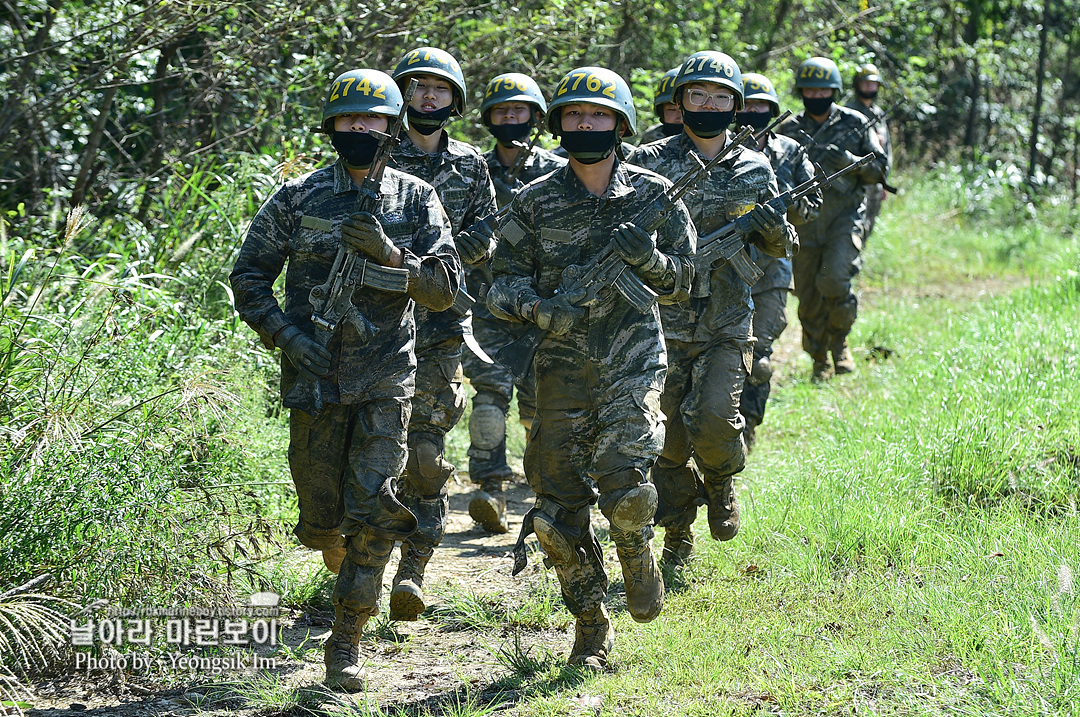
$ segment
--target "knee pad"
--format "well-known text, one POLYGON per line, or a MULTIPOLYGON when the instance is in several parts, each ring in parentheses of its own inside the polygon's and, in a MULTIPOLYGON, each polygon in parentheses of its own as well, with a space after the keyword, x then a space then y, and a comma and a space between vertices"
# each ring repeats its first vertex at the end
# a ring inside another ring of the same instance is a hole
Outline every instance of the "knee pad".
POLYGON ((767 356, 762 356, 754 361, 748 379, 749 383, 759 386, 769 382, 772 376, 771 359, 767 356))
POLYGON ((421 496, 431 496, 441 493, 454 468, 443 459, 444 437, 436 434, 424 433, 409 435, 409 454, 407 462, 408 479, 413 489, 421 496))
POLYGON ((330 550, 342 547, 345 539, 338 530, 330 531, 325 531, 317 530, 298 522, 293 531, 294 534, 302 545, 315 550, 330 550))
POLYGON ((490 403, 481 404, 475 401, 469 424, 471 447, 480 451, 488 452, 497 448, 505 438, 506 428, 506 411, 498 406, 490 403))
POLYGON ((534 529, 539 542, 551 564, 555 566, 569 566, 578 561, 577 552, 575 546, 569 537, 559 527, 555 520, 543 513, 539 513, 534 518, 534 529))
POLYGON ((656 488, 650 483, 644 483, 625 490, 613 500, 605 501, 607 510, 603 511, 614 529, 625 531, 635 531, 650 525, 656 512, 658 504, 658 496, 656 488))

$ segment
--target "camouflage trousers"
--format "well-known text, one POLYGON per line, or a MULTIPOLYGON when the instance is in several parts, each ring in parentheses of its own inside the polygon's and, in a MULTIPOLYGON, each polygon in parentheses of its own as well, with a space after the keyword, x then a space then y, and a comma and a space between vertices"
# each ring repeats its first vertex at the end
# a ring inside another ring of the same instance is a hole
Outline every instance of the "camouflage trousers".
POLYGON ((444 460, 445 436, 463 416, 466 401, 462 373, 462 338, 454 337, 423 348, 417 357, 416 391, 412 403, 412 415, 408 427, 408 444, 409 452, 404 479, 399 491, 402 501, 416 516, 419 524, 416 532, 407 541, 426 554, 441 542, 445 529, 447 508, 446 485, 455 468, 444 460))
MULTIPOLYGON (((505 454, 505 420, 515 387, 517 391, 519 419, 523 425, 530 426, 535 414, 535 380, 531 374, 523 380, 516 380, 510 372, 498 362, 487 364, 467 350, 463 358, 464 372, 476 393, 473 399, 474 414, 477 406, 488 405, 497 407, 502 412, 501 442, 498 436, 487 436, 470 425, 471 444, 469 449, 470 467, 470 479, 475 483, 483 483, 486 477, 494 475, 506 475, 510 473, 505 454)), ((526 329, 527 325, 494 319, 486 310, 473 316, 473 328, 477 341, 491 355, 520 336, 526 329)))
POLYGON ((885 191, 882 184, 874 184, 865 186, 866 196, 866 211, 862 227, 862 242, 864 247, 870 237, 883 204, 885 191))
POLYGON ((608 580, 589 516, 589 506, 598 501, 604 515, 614 508, 615 501, 633 487, 644 483, 663 443, 665 426, 660 408, 660 392, 652 387, 660 376, 650 376, 638 386, 626 380, 610 386, 591 386, 591 390, 574 392, 566 386, 583 384, 580 380, 564 382, 555 371, 551 376, 537 376, 538 407, 524 455, 525 476, 537 497, 537 506, 579 556, 572 571, 555 566, 560 579, 563 598, 572 614, 579 615, 599 607, 607 592, 608 580))
POLYGON ((718 485, 721 480, 742 470, 745 464, 746 451, 742 435, 745 421, 740 413, 740 402, 752 355, 749 338, 745 340, 727 339, 708 346, 668 340, 669 369, 661 402, 663 412, 668 417, 667 438, 651 475, 659 496, 656 524, 667 527, 686 527, 694 522, 698 505, 705 503, 702 481, 718 485))
POLYGON ((753 347, 753 364, 744 386, 740 404, 740 411, 747 421, 757 425, 762 423, 768 398, 770 394, 772 373, 771 360, 774 342, 779 338, 788 325, 786 306, 789 290, 784 287, 777 287, 754 295, 753 333, 756 340, 753 347))
MULTIPOLYGON (((415 529, 415 521, 394 497, 390 481, 404 470, 406 451, 405 439, 410 407, 408 399, 385 398, 352 405, 327 404, 317 418, 297 409, 290 412, 289 464, 299 504, 299 521, 294 531, 301 543, 316 550, 330 549, 346 545, 350 562, 381 567, 389 560, 389 550, 368 551, 366 547, 376 542, 392 544, 394 539, 403 538, 415 529)), ((359 605, 370 602, 370 591, 347 582, 339 584, 334 593, 334 604, 359 605)))
POLYGON ((816 360, 825 360, 831 347, 847 338, 857 317, 858 302, 851 283, 861 268, 861 238, 860 217, 853 213, 840 213, 824 229, 824 241, 804 242, 793 261, 795 294, 799 300, 798 313, 802 329, 802 346, 816 360))

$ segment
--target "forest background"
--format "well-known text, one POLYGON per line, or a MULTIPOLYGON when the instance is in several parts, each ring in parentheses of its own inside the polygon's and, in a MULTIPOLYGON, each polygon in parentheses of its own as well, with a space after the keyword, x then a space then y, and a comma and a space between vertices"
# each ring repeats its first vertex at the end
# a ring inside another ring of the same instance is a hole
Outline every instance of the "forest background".
MULTIPOLYGON (((215 605, 288 580, 278 558, 293 547, 288 517, 294 508, 282 444, 284 421, 276 395, 277 357, 262 350, 232 309, 227 277, 250 217, 281 181, 332 160, 328 141, 314 132, 327 86, 339 72, 360 66, 391 70, 404 51, 422 45, 444 48, 460 59, 469 85, 469 113, 449 126, 452 135, 487 148, 491 143, 475 112, 486 80, 499 72, 524 71, 547 89, 568 69, 589 63, 610 67, 631 81, 642 130, 653 121, 652 92, 659 75, 696 50, 718 49, 775 81, 785 107, 800 109, 791 92, 792 70, 807 56, 835 58, 848 85, 856 64, 875 62, 886 80, 879 99, 890 115, 905 209, 957 226, 957 251, 892 245, 887 221, 878 250, 892 280, 912 286, 928 281, 956 282, 987 270, 1075 278, 1078 159, 1080 148, 1080 0, 899 0, 877 4, 839 0, 532 2, 171 1, 154 3, 41 0, 0 0, 0 434, 0 669, 25 676, 50 664, 34 647, 62 637, 50 620, 102 597, 120 603, 215 605), (9 591, 48 573, 50 580, 16 593, 9 591)), ((992 428, 970 415, 948 429, 952 444, 911 446, 911 455, 930 454, 930 487, 917 481, 912 490, 982 501, 1035 500, 1046 534, 1059 535, 1062 519, 1075 526, 1080 445, 1074 400, 1032 444, 1012 441, 1011 418, 992 428), (1038 487, 1017 482, 1017 453, 1030 452, 1038 487)), ((1052 705, 1072 705, 1079 672, 1075 613, 1062 621, 1061 644, 1031 664, 1060 666, 1052 705)), ((1039 645, 1050 629, 1033 618, 1023 645, 1039 645)), ((1045 306, 1076 312, 1076 288, 1045 306)), ((872 349, 887 327, 869 322, 862 343, 872 349)), ((1038 575, 1055 575, 1063 556, 1048 553, 1038 575)), ((1047 327, 1070 356, 1057 313, 1047 327)), ((847 534, 835 538, 843 561, 851 557, 847 534)), ((298 605, 312 596, 302 586, 289 596, 298 605)), ((1015 675, 1002 657, 1002 685, 1015 675)), ((867 272, 868 286, 885 276, 867 272)))

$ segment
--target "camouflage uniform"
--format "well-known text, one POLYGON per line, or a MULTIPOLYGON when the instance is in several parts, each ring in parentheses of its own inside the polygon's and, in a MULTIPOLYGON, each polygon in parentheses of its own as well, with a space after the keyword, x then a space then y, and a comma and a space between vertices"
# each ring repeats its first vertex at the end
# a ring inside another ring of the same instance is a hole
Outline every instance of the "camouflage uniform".
MULTIPOLYGON (((402 500, 417 516, 419 528, 402 546, 403 559, 396 581, 403 576, 403 568, 417 568, 418 578, 444 534, 448 507, 446 484, 454 468, 443 459, 445 435, 462 417, 466 402, 462 369, 463 331, 472 331, 471 316, 462 317, 453 310, 434 312, 418 306, 416 311, 417 329, 417 367, 416 390, 409 427, 409 454, 402 500)), ((392 166, 429 182, 435 189, 449 218, 451 231, 455 235, 496 210, 494 192, 485 162, 477 149, 466 143, 451 139, 443 130, 439 153, 427 154, 406 137, 392 154, 392 166)))
MULTIPOLYGON (((528 183, 565 165, 567 161, 541 148, 535 148, 519 174, 516 187, 510 187, 507 178, 508 168, 501 164, 494 148, 483 155, 495 188, 498 207, 502 208, 512 200, 515 192, 528 183)), ((511 400, 515 382, 511 373, 499 363, 488 364, 469 354, 464 357, 465 372, 477 394, 473 405, 491 404, 500 409, 505 417, 511 400)), ((490 445, 494 440, 478 440, 475 435, 469 450, 471 481, 482 485, 486 480, 496 478, 503 480, 512 476, 506 461, 504 428, 501 445, 490 445)), ((495 319, 481 302, 474 306, 473 324, 477 340, 490 354, 519 337, 524 328, 521 324, 495 319)), ((529 428, 535 411, 535 393, 534 382, 531 376, 517 383, 519 418, 529 428)), ((481 284, 491 285, 492 280, 489 262, 470 268, 469 289, 473 296, 481 296, 481 284)))
MULTIPOLYGON (((664 427, 659 401, 667 364, 658 308, 642 316, 610 288, 564 336, 549 334, 535 354, 537 412, 525 452, 525 474, 538 499, 533 510, 539 536, 542 524, 548 527, 541 540, 560 580, 564 600, 581 625, 582 616, 601 610, 608 583, 601 552, 590 523, 589 506, 599 499, 599 507, 612 523, 611 533, 623 563, 626 546, 650 539, 652 506, 633 530, 616 528, 621 501, 640 491, 664 441, 664 427)), ((537 299, 551 297, 559 287, 564 267, 583 264, 610 244, 618 224, 629 221, 670 183, 651 173, 616 160, 610 186, 601 198, 588 193, 569 166, 526 186, 516 198, 493 261, 494 282, 486 300, 494 315, 531 322, 528 312, 537 299)), ((672 294, 677 272, 686 277, 695 245, 687 210, 680 202, 657 234, 657 248, 672 266, 661 276, 642 276, 659 294, 672 294)))
POLYGON ((662 123, 656 123, 648 128, 642 135, 639 145, 642 146, 664 139, 667 135, 664 134, 664 128, 662 123))
MULTIPOLYGON (((295 409, 290 414, 289 462, 301 512, 295 533, 304 545, 321 551, 338 547, 344 534, 347 554, 332 597, 335 605, 358 613, 377 614, 382 572, 395 540, 409 535, 417 522, 394 498, 389 481, 401 474, 406 460, 406 432, 415 378, 413 301, 437 311, 448 307, 459 286, 460 265, 444 212, 431 186, 408 175, 387 168, 383 176, 377 215, 387 236, 402 250, 410 276, 407 296, 362 288, 354 295, 354 305, 380 330, 370 342, 362 343, 353 327, 344 322, 327 347, 333 357, 329 374, 321 379, 326 406, 317 417, 295 409)), ((340 162, 287 182, 263 205, 249 228, 230 279, 239 316, 258 333, 267 347, 274 347, 273 336, 291 324, 310 335, 313 331, 309 291, 325 281, 341 241, 340 220, 355 211, 357 188, 340 162), (285 311, 280 310, 272 287, 286 262, 285 311)), ((281 388, 283 397, 297 379, 298 372, 283 354, 281 388)))
MULTIPOLYGON (((665 538, 665 557, 679 561, 689 555, 688 547, 676 554, 668 538, 691 541, 689 529, 696 516, 697 506, 707 499, 711 517, 720 506, 731 505, 732 521, 738 521, 731 478, 744 468, 743 419, 739 412, 740 395, 751 365, 751 322, 753 306, 749 287, 727 262, 718 267, 697 266, 690 301, 662 307, 661 313, 668 351, 669 367, 661 407, 669 422, 664 449, 652 472, 659 495, 656 523, 669 528, 665 538)), ((777 196, 777 184, 768 162, 761 153, 738 146, 683 197, 700 236, 715 231, 755 206, 777 196)), ((638 149, 629 161, 675 180, 704 163, 691 138, 684 133, 638 149)), ((785 222, 780 231, 794 238, 793 229, 785 222)))
MULTIPOLYGON (((751 289, 754 304, 753 333, 755 340, 753 354, 754 361, 741 398, 741 412, 745 420, 748 449, 754 434, 754 428, 762 422, 771 385, 773 344, 784 331, 788 323, 786 308, 788 292, 793 289, 792 259, 770 257, 755 246, 751 246, 751 255, 764 275, 751 289)), ((814 168, 797 142, 785 136, 770 134, 763 151, 772 166, 777 182, 778 191, 782 194, 814 177, 814 168)), ((821 191, 816 191, 789 209, 787 216, 791 224, 796 227, 817 216, 822 204, 821 191)))
MULTIPOLYGON (((890 167, 892 163, 892 147, 891 138, 886 119, 884 119, 885 111, 874 103, 867 107, 857 98, 853 98, 846 106, 850 109, 860 112, 868 121, 881 117, 876 123, 871 131, 875 134, 884 151, 890 167)), ((862 235, 864 246, 872 232, 883 202, 885 189, 883 183, 866 184, 866 211, 862 231, 862 235)))
MULTIPOLYGON (((824 123, 818 124, 804 111, 784 122, 779 129, 780 133, 794 137, 799 129, 817 139, 807 153, 812 162, 821 163, 826 147, 842 140, 841 147, 860 157, 874 151, 878 158, 858 172, 844 176, 823 190, 823 205, 818 217, 799 226, 801 250, 793 261, 795 293, 799 300, 798 312, 802 328, 802 345, 817 365, 827 361, 829 350, 838 360, 841 347, 846 352, 846 338, 857 317, 857 299, 850 283, 861 267, 861 225, 865 210, 865 184, 883 180, 887 175, 889 165, 875 133, 858 131, 866 123, 860 114, 833 104, 824 123)), ((828 171, 835 171, 839 167, 824 167, 828 171)))

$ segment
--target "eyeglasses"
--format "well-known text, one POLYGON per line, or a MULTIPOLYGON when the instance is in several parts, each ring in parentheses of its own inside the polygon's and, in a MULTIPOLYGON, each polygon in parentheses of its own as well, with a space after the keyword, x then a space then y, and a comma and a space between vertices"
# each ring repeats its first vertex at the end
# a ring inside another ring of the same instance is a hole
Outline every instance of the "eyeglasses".
POLYGON ((717 94, 709 93, 699 89, 691 89, 686 92, 687 101, 691 106, 700 107, 705 106, 707 102, 711 100, 714 108, 721 111, 726 111, 732 109, 735 103, 735 97, 730 94, 717 94))

